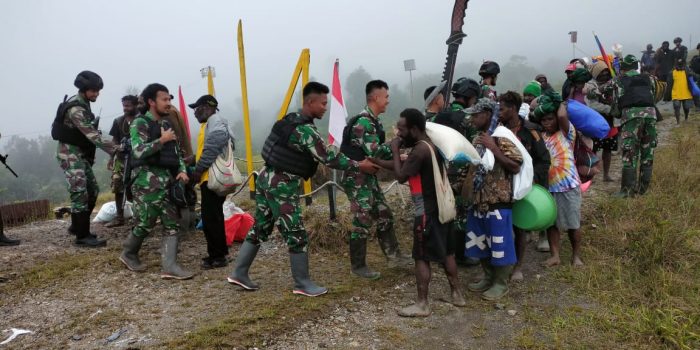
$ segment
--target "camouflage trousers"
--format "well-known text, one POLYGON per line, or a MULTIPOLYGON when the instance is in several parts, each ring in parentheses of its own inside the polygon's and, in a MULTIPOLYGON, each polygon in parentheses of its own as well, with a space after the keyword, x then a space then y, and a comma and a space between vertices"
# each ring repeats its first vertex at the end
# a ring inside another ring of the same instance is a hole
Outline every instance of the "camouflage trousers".
POLYGON ((308 245, 308 235, 303 224, 299 193, 301 182, 300 177, 268 167, 260 173, 255 183, 256 187, 255 198, 256 203, 255 222, 254 226, 245 237, 247 241, 256 245, 269 239, 275 225, 286 242, 290 253, 302 253, 307 251, 308 245))
POLYGON ((393 229, 393 216, 389 206, 387 205, 386 200, 376 176, 352 172, 345 172, 342 182, 343 187, 351 205, 350 209, 353 216, 352 223, 353 227, 350 234, 350 240, 365 239, 369 237, 373 220, 377 220, 377 233, 390 233, 393 229))
POLYGON ((112 172, 111 183, 112 193, 124 193, 124 183, 123 179, 124 179, 124 165, 123 160, 118 158, 114 158, 114 164, 112 172))
POLYGON ((656 120, 652 118, 633 118, 623 122, 621 128, 622 150, 621 148, 623 168, 629 168, 636 169, 639 163, 643 166, 649 166, 653 165, 654 153, 657 143, 656 120))
POLYGON ((77 156, 65 159, 58 158, 60 166, 64 172, 66 179, 71 202, 71 213, 78 213, 90 211, 94 208, 99 192, 99 188, 91 166, 87 160, 77 156))
POLYGON ((169 176, 152 172, 145 169, 141 169, 134 173, 135 178, 132 188, 133 198, 134 202, 132 207, 136 224, 132 232, 136 237, 145 237, 152 233, 156 225, 159 217, 164 228, 164 236, 172 236, 178 233, 179 226, 178 222, 179 216, 178 210, 174 204, 169 200, 168 189, 169 176))

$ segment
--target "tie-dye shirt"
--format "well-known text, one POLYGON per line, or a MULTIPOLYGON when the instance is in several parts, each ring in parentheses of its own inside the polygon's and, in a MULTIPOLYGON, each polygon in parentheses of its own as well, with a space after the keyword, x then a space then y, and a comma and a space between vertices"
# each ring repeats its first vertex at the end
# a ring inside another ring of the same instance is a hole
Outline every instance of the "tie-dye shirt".
POLYGON ((569 131, 566 135, 560 130, 552 134, 543 134, 544 140, 551 157, 551 164, 548 175, 549 181, 549 192, 566 192, 579 186, 580 182, 575 163, 574 154, 574 145, 576 133, 574 126, 570 123, 569 131))

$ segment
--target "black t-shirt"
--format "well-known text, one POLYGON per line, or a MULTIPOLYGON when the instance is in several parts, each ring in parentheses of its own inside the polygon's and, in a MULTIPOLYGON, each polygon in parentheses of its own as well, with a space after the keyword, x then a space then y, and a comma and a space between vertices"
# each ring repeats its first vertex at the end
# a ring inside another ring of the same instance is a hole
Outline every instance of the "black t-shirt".
POLYGON ((548 188, 548 174, 551 163, 550 154, 542 137, 534 124, 524 120, 521 120, 521 125, 516 131, 512 130, 518 139, 523 145, 528 152, 532 159, 534 174, 533 179, 534 183, 541 185, 546 188, 548 188))
POLYGON ((114 137, 118 143, 125 137, 129 137, 129 129, 130 125, 127 121, 125 116, 120 116, 114 120, 113 124, 109 132, 109 135, 114 137))
MULTIPOLYGON (((409 154, 401 169, 401 174, 405 176, 412 177, 418 175, 420 176, 422 190, 422 204, 424 207, 424 211, 427 216, 434 216, 438 215, 438 209, 433 170, 432 158, 430 150, 424 142, 418 142, 409 154)), ((427 139, 434 151, 439 165, 442 167, 443 161, 442 157, 433 144, 427 139)), ((414 202, 421 199, 416 197, 418 193, 411 193, 414 197, 414 202)), ((418 207, 421 203, 415 203, 418 207)))

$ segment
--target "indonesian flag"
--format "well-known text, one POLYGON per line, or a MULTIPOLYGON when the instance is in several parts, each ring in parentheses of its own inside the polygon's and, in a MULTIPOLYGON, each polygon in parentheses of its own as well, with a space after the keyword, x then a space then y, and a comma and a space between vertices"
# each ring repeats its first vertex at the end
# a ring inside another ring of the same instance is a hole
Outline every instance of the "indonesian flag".
POLYGON ((181 86, 178 87, 179 103, 179 108, 183 119, 186 132, 188 137, 191 137, 190 132, 190 128, 188 120, 187 111, 187 106, 185 103, 184 98, 182 92, 181 86))
POLYGON ((346 124, 347 112, 344 104, 339 76, 339 61, 337 58, 334 65, 331 92, 330 117, 329 120, 329 135, 328 140, 329 144, 340 147, 342 141, 343 131, 346 124))

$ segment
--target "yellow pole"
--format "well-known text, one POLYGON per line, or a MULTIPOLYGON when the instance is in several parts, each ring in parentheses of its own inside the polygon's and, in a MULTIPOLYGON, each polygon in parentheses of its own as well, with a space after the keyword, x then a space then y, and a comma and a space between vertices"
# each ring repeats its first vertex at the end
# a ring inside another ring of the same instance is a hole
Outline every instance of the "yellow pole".
MULTIPOLYGON (((302 79, 302 84, 304 85, 308 84, 309 76, 310 52, 308 48, 304 48, 301 53, 294 71, 284 99, 277 118, 279 120, 283 118, 287 113, 297 85, 300 78, 302 79)), ((311 184, 310 180, 306 180, 303 185, 304 193, 307 194, 311 192, 311 184)), ((307 206, 311 204, 311 198, 307 196, 306 201, 307 206)), ((303 94, 302 96, 302 106, 303 104, 303 94)))
MULTIPOLYGON (((308 48, 302 51, 302 88, 308 84, 309 80, 310 53, 308 48)), ((310 179, 304 182, 304 193, 307 194, 311 192, 312 188, 310 179)), ((307 197, 307 205, 311 205, 311 197, 307 197)), ((299 94, 301 95, 302 107, 303 105, 303 94, 299 94)))
MULTIPOLYGON (((277 120, 282 119, 286 114, 289 108, 296 87, 304 66, 304 57, 305 51, 308 56, 308 49, 304 49, 301 54, 299 58, 291 79, 288 89, 286 93, 285 98, 278 114, 277 120)), ((308 70, 308 64, 307 67, 308 70)))
POLYGON ((213 78, 212 67, 208 67, 207 79, 208 93, 210 95, 215 96, 215 91, 214 87, 213 78))
MULTIPOLYGON (((242 95, 243 113, 243 117, 245 133, 246 155, 248 175, 254 171, 253 165, 252 142, 249 113, 247 86, 244 50, 242 28, 242 21, 239 19, 237 33, 238 49, 240 73, 240 78, 242 95)), ((254 200, 255 192, 255 182, 252 176, 249 181, 250 198, 254 200)), ((213 81, 210 86, 211 91, 213 91, 213 81)), ((208 76, 211 77, 211 71, 208 76)))

